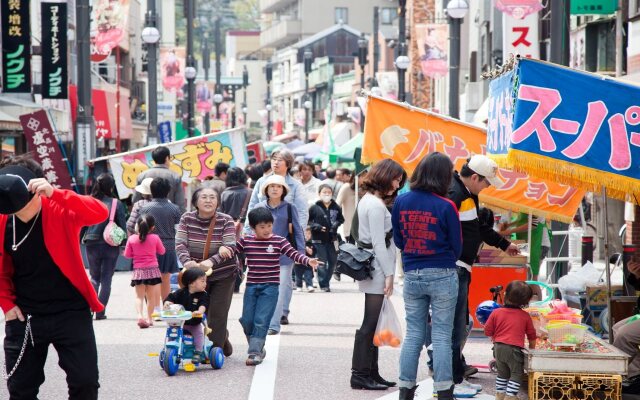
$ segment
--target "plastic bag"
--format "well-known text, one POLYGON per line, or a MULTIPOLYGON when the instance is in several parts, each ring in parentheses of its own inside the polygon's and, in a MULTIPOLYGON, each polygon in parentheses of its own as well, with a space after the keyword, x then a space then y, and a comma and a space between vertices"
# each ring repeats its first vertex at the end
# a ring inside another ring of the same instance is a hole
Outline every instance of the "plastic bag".
POLYGON ((383 301, 383 302, 373 340, 373 345, 380 347, 384 346, 399 347, 402 342, 402 330, 401 325, 391 301, 386 296, 383 301))
POLYGON ((585 291, 587 286, 597 285, 599 282, 602 274, 591 262, 587 262, 582 268, 572 271, 558 280, 558 285, 563 298, 575 303, 579 304, 579 293, 585 291))

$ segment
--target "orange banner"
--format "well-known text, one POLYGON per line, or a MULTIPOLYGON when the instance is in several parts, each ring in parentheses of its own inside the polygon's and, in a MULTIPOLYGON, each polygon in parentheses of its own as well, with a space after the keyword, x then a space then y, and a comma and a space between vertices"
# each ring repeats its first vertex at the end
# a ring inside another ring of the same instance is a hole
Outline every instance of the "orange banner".
MULTIPOLYGON (((401 164, 410 175, 424 156, 435 151, 449 155, 458 171, 470 156, 485 153, 486 135, 485 129, 477 127, 424 110, 369 96, 362 152, 362 164, 369 164, 389 157, 401 164)), ((571 222, 584 195, 584 191, 540 179, 529 178, 527 174, 500 169, 500 174, 506 184, 499 190, 492 187, 483 191, 479 200, 487 205, 520 212, 531 212, 536 215, 564 222, 571 222)))
POLYGON ((525 173, 499 168, 499 174, 505 183, 500 189, 489 187, 481 192, 479 198, 481 202, 488 206, 492 206, 517 212, 530 213, 550 219, 567 223, 571 223, 585 194, 584 190, 575 188, 565 185, 530 177, 525 173))
POLYGON ((406 171, 410 175, 424 156, 435 151, 441 152, 448 155, 454 163, 456 169, 460 169, 468 157, 474 154, 485 154, 486 134, 483 128, 471 126, 449 118, 414 107, 410 109, 400 104, 373 97, 369 97, 365 122, 365 130, 362 153, 362 164, 369 164, 389 157, 404 166, 406 171))

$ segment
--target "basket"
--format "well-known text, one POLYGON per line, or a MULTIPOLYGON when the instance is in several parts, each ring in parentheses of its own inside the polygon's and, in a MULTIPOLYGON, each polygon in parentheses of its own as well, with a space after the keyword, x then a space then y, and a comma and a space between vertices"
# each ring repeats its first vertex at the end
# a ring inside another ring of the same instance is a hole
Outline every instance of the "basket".
POLYGON ((552 374, 537 372, 529 373, 529 399, 534 400, 561 400, 584 399, 620 400, 622 396, 622 377, 618 375, 588 374, 572 374, 556 373, 552 374))
POLYGON ((575 346, 583 344, 587 327, 582 325, 571 323, 564 323, 556 322, 547 325, 548 339, 551 344, 555 346, 575 346))
POLYGON ((582 319, 582 315, 581 314, 569 313, 563 313, 559 314, 548 314, 544 315, 544 318, 548 321, 565 321, 576 324, 580 324, 582 319))

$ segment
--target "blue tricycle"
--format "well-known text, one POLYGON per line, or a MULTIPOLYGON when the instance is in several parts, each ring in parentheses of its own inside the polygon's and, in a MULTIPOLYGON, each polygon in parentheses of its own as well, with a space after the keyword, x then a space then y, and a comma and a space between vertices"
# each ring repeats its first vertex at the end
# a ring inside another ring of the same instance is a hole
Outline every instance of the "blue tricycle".
POLYGON ((205 342, 203 352, 204 359, 194 362, 194 358, 195 349, 192 336, 187 332, 183 330, 184 323, 197 315, 194 313, 187 311, 181 306, 171 305, 172 309, 161 311, 161 317, 167 324, 167 328, 165 336, 163 349, 160 353, 159 358, 159 364, 169 377, 175 375, 181 366, 187 372, 193 372, 200 363, 205 364, 210 363, 213 369, 221 369, 224 363, 224 357, 223 350, 218 347, 213 347, 212 342, 205 338, 205 342))

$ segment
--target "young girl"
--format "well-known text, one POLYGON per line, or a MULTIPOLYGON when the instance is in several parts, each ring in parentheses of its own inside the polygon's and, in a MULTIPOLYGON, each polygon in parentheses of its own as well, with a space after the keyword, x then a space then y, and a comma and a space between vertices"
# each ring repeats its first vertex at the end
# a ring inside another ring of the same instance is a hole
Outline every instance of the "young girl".
POLYGON ((185 322, 184 327, 185 331, 191 333, 196 351, 191 362, 198 364, 203 357, 204 335, 202 324, 202 316, 206 312, 206 308, 209 303, 209 296, 205 290, 207 285, 206 273, 201 268, 191 268, 184 271, 181 281, 184 287, 174 292, 170 293, 164 301, 164 308, 167 309, 173 304, 179 304, 184 306, 185 310, 193 312, 191 319, 185 322))
POLYGON ((125 257, 133 259, 133 269, 131 286, 135 287, 136 295, 136 308, 138 316, 138 326, 143 329, 153 325, 152 316, 154 308, 159 305, 154 300, 160 298, 160 291, 161 275, 156 254, 165 254, 165 249, 159 236, 153 233, 155 226, 155 222, 153 217, 149 215, 143 215, 138 221, 136 225, 137 234, 130 236, 127 242, 124 254, 125 257), (145 298, 147 299, 147 317, 145 320, 143 309, 145 298))
POLYGON ((506 288, 504 308, 497 309, 492 312, 485 326, 485 335, 491 337, 494 344, 494 356, 496 360, 498 371, 498 375, 496 379, 496 400, 516 400, 524 371, 524 357, 522 351, 524 347, 524 335, 528 338, 530 349, 535 349, 536 341, 536 333, 530 315, 521 308, 527 306, 533 295, 532 288, 522 281, 512 281, 506 288))

